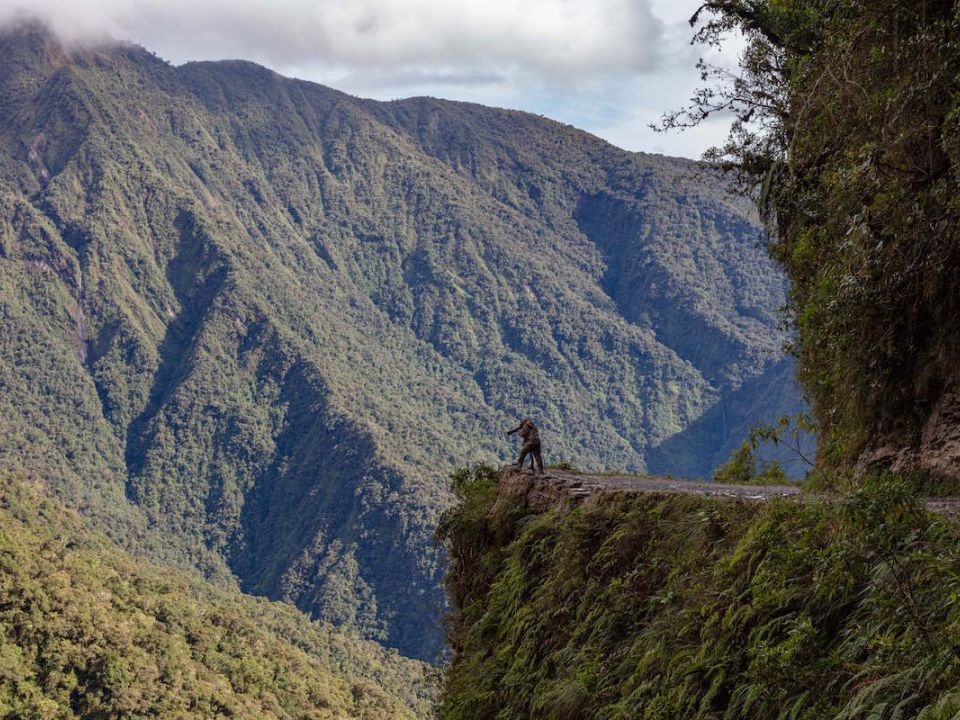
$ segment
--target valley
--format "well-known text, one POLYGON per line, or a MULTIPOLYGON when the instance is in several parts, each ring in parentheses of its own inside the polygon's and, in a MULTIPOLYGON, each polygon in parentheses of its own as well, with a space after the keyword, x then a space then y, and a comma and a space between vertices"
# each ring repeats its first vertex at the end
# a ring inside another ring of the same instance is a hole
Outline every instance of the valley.
POLYGON ((424 98, 384 103, 362 100, 241 61, 168 64, 141 47, 121 44, 67 47, 43 26, 29 23, 0 33, 0 432, 0 466, 22 478, 43 482, 53 495, 136 555, 194 571, 223 586, 291 603, 312 617, 353 629, 409 656, 433 660, 442 649, 441 559, 430 538, 442 511, 451 504, 447 474, 464 463, 501 461, 512 453, 501 431, 520 416, 535 415, 543 433, 548 462, 571 461, 588 468, 706 476, 740 443, 750 426, 801 408, 775 313, 785 300, 786 281, 767 257, 753 210, 696 162, 625 152, 576 129, 528 114, 424 98))

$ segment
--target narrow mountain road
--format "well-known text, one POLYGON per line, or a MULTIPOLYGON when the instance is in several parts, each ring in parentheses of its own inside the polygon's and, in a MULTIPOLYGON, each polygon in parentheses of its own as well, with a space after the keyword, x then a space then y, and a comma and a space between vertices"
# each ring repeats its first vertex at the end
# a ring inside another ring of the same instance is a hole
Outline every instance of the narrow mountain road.
MULTIPOLYGON (((682 479, 664 476, 596 475, 582 474, 549 468, 542 480, 555 486, 575 501, 600 493, 670 493, 702 495, 762 502, 774 497, 802 496, 808 498, 826 498, 830 496, 803 493, 800 487, 795 485, 735 485, 682 479)), ((930 498, 924 501, 928 510, 960 521, 960 497, 943 498, 930 498)))
POLYGON ((759 486, 723 484, 674 478, 665 476, 585 475, 548 468, 546 475, 565 488, 572 497, 586 497, 596 493, 609 492, 644 493, 677 493, 736 498, 751 500, 764 500, 774 497, 788 496, 800 494, 800 488, 796 486, 759 486))

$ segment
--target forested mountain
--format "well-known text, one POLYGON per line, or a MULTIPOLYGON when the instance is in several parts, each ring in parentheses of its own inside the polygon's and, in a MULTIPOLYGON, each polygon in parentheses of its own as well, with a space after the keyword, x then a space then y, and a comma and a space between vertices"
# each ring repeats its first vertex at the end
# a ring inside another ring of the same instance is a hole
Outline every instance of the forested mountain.
POLYGON ((0 34, 0 466, 46 483, 56 495, 134 552, 189 568, 252 593, 289 600, 316 618, 349 625, 412 656, 433 657, 440 647, 438 562, 430 536, 447 498, 444 477, 456 464, 504 459, 511 450, 501 431, 523 414, 539 421, 548 462, 566 459, 584 467, 706 474, 742 439, 745 427, 798 407, 775 316, 785 297, 785 282, 767 258, 750 207, 729 197, 721 180, 688 161, 624 152, 580 131, 528 114, 422 98, 377 104, 237 61, 172 66, 137 46, 66 47, 41 27, 27 24, 0 34))
POLYGON ((742 33, 739 72, 704 65, 701 87, 688 106, 664 115, 663 129, 695 126, 721 108, 733 120, 727 141, 708 155, 713 164, 729 171, 753 197, 770 233, 769 252, 788 275, 792 288, 783 313, 792 329, 797 375, 810 400, 818 437, 818 466, 839 490, 855 478, 884 470, 911 476, 918 492, 960 494, 960 324, 956 321, 960 310, 960 206, 956 201, 960 172, 960 44, 960 5, 954 0, 727 0, 703 4, 691 20, 695 44, 720 48, 732 34, 742 33))
POLYGON ((405 658, 355 634, 310 621, 291 607, 211 586, 180 572, 156 567, 127 555, 83 526, 77 517, 46 497, 41 489, 0 474, 0 716, 11 718, 237 717, 258 720, 281 718, 397 720, 428 716, 436 679, 430 665, 405 658))
MULTIPOLYGON (((794 327, 799 376, 812 399, 812 417, 818 428, 818 464, 805 486, 819 492, 763 502, 645 493, 630 495, 537 485, 516 473, 479 467, 453 475, 461 504, 443 518, 439 534, 450 549, 451 645, 455 649, 439 711, 444 720, 490 717, 778 720, 955 720, 960 717, 960 531, 957 508, 960 491, 960 241, 960 4, 955 0, 726 0, 704 3, 694 16, 695 41, 713 48, 732 42, 741 58, 739 70, 705 67, 692 107, 665 116, 666 126, 700 122, 720 107, 734 118, 728 142, 712 155, 752 189, 772 232, 771 250, 792 281, 786 316, 794 327)), ((746 468, 738 482, 764 482, 746 468)))

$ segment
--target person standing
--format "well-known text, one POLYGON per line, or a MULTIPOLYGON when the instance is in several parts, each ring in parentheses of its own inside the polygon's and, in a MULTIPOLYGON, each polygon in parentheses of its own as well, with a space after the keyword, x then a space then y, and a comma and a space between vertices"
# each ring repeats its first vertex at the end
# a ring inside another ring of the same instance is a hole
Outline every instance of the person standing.
POLYGON ((518 426, 506 432, 507 437, 518 432, 523 443, 519 460, 515 464, 516 467, 522 468, 527 455, 531 455, 531 469, 533 469, 535 460, 537 474, 544 474, 540 440, 538 428, 529 418, 524 418, 518 426))

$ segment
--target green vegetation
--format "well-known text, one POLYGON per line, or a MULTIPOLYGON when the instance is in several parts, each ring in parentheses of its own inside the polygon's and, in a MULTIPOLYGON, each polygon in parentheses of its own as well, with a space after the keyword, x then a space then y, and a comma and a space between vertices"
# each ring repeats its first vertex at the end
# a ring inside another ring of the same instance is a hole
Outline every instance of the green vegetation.
POLYGON ((45 497, 39 488, 0 475, 0 717, 53 719, 157 717, 168 718, 379 718, 386 719, 426 717, 432 701, 433 671, 425 664, 404 658, 354 634, 312 622, 290 607, 221 590, 184 574, 138 561, 88 531, 79 519, 45 497))
POLYGON ((452 555, 447 584, 454 607, 449 636, 456 653, 441 702, 440 718, 472 720, 688 719, 889 720, 896 718, 953 719, 960 709, 960 530, 952 520, 926 513, 908 484, 890 477, 869 479, 858 492, 836 502, 788 500, 749 504, 692 496, 597 497, 571 511, 531 514, 521 501, 498 497, 494 472, 482 467, 453 477, 462 504, 446 516, 438 534, 452 555))
POLYGON ((742 181, 755 193, 771 230, 771 253, 785 268, 791 281, 790 314, 798 332, 799 375, 811 396, 822 433, 821 457, 835 466, 849 466, 866 451, 920 449, 920 456, 902 464, 958 475, 956 455, 944 464, 923 456, 945 451, 934 431, 924 438, 926 424, 955 423, 953 406, 939 406, 953 390, 960 353, 956 280, 960 266, 958 180, 960 104, 960 27, 956 2, 929 0, 728 0, 706 3, 698 38, 707 43, 719 42, 730 29, 744 32, 748 41, 739 78, 706 88, 689 112, 668 116, 667 126, 697 122, 717 109, 733 110, 739 119, 729 142, 712 157, 741 172, 742 181))
POLYGON ((788 364, 780 363, 775 311, 785 298, 784 280, 756 242, 760 233, 747 202, 732 199, 693 162, 623 152, 582 132, 526 114, 424 99, 385 103, 363 101, 243 62, 195 63, 175 68, 136 46, 64 47, 40 27, 26 25, 0 33, 0 468, 47 483, 52 492, 136 554, 200 571, 222 585, 289 602, 316 618, 352 627, 410 655, 433 659, 441 647, 440 563, 429 539, 448 497, 445 473, 466 458, 496 462, 509 449, 500 431, 519 416, 535 413, 548 459, 569 458, 578 465, 707 475, 752 425, 797 407, 788 364))
MULTIPOLYGON (((960 472, 957 440, 958 292, 958 98, 960 18, 957 2, 887 0, 715 0, 701 4, 697 40, 713 45, 735 30, 748 40, 739 76, 703 66, 707 85, 688 110, 666 116, 666 128, 698 123, 717 111, 733 111, 736 119, 729 142, 711 154, 758 202, 771 231, 770 250, 793 281, 788 306, 796 330, 801 379, 813 398, 822 461, 810 486, 846 491, 830 500, 804 497, 749 504, 691 496, 593 496, 575 509, 534 514, 521 501, 497 494, 495 476, 481 469, 455 478, 462 504, 445 517, 438 534, 453 556, 447 583, 454 607, 449 634, 456 654, 441 702, 442 719, 475 718, 778 720, 954 720, 960 716, 960 534, 956 520, 927 512, 920 492, 955 488, 960 472), (871 462, 897 463, 904 473, 869 472, 871 462)), ((786 423, 754 433, 714 475, 732 482, 761 482, 781 476, 776 464, 757 469, 757 441, 796 439, 786 423)))
POLYGON ((731 484, 776 485, 786 483, 788 478, 777 460, 764 464, 759 468, 754 448, 746 441, 738 449, 734 451, 729 459, 715 470, 713 478, 716 482, 731 484))
POLYGON ((764 459, 761 454, 772 446, 781 450, 781 456, 788 458, 790 463, 803 467, 805 486, 811 487, 824 485, 821 471, 815 467, 815 458, 817 426, 806 413, 800 413, 795 416, 782 416, 775 425, 758 425, 751 430, 749 436, 714 473, 714 480, 722 483, 768 485, 785 484, 789 479, 778 458, 764 459))

